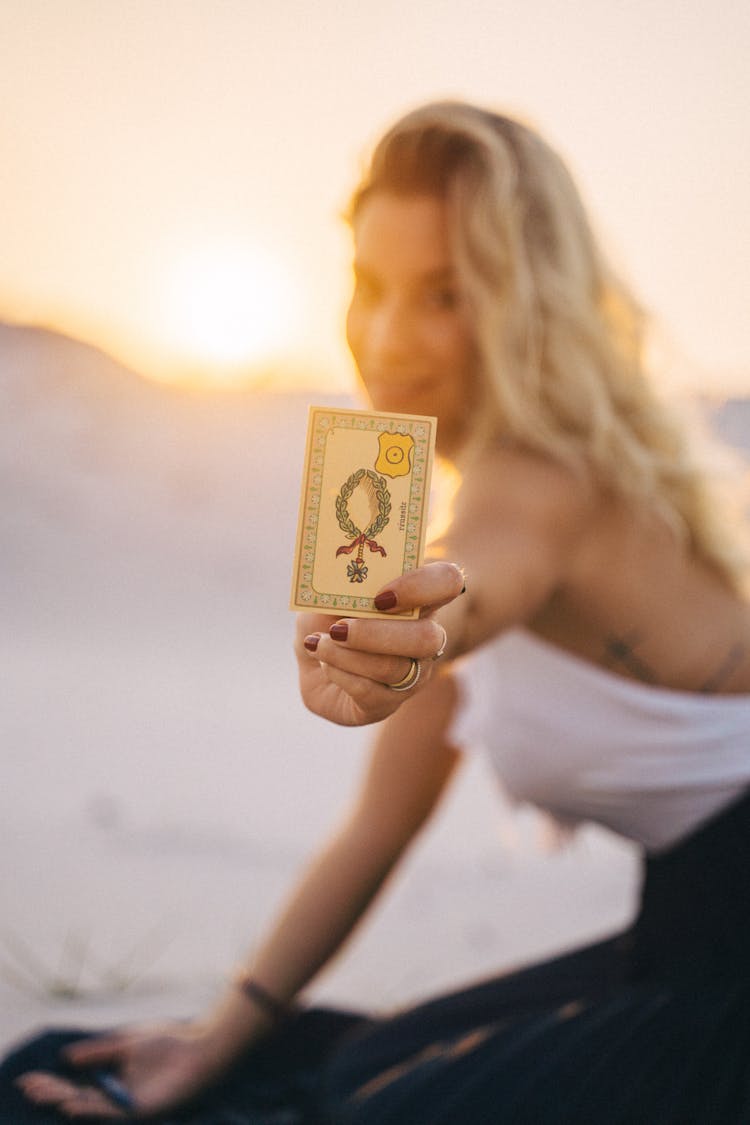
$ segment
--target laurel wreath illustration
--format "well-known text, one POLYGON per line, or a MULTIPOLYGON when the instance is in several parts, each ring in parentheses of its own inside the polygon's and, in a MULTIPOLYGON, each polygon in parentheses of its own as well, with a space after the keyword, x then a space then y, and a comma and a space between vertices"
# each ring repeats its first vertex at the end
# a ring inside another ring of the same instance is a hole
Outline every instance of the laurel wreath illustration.
POLYGON ((368 568, 364 560, 365 548, 386 558, 386 550, 377 543, 375 537, 388 525, 391 509, 391 499, 385 479, 372 470, 361 468, 350 475, 342 487, 336 500, 336 514, 339 526, 351 541, 348 545, 343 545, 337 549, 336 556, 349 555, 356 549, 357 553, 347 566, 347 575, 351 583, 363 583, 367 576, 368 568), (375 517, 365 529, 357 528, 349 514, 348 501, 359 486, 364 489, 370 503, 370 514, 375 517))

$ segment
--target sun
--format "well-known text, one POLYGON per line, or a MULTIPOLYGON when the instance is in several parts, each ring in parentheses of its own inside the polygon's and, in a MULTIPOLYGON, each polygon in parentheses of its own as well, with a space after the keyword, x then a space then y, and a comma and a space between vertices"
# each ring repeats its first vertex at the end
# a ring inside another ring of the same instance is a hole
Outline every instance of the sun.
POLYGON ((178 257, 168 269, 160 318, 162 330, 178 362, 191 372, 200 372, 202 380, 230 382, 247 377, 248 371, 280 356, 292 341, 290 337, 298 310, 298 295, 291 274, 279 257, 258 248, 232 244, 211 243, 193 248, 178 257))

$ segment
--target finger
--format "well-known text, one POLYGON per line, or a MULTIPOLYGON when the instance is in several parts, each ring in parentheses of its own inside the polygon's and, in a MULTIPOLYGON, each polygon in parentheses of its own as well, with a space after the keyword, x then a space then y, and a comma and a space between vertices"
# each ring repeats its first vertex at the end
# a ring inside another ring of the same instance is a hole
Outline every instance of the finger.
POLYGON ((76 1094, 62 1102, 59 1107, 62 1112, 72 1118, 78 1118, 115 1119, 120 1120, 132 1116, 120 1109, 103 1093, 92 1087, 81 1087, 76 1094))
POLYGON ((297 617, 295 634, 297 643, 300 644, 306 635, 317 632, 327 632, 330 626, 337 620, 337 616, 333 615, 310 613, 299 613, 297 617))
POLYGON ((75 1066, 83 1067, 119 1061, 125 1048, 126 1040, 122 1035, 102 1035, 72 1043, 63 1048, 62 1053, 68 1062, 75 1066))
POLYGON ((120 1109, 103 1093, 91 1087, 81 1087, 74 1096, 66 1100, 59 1106, 63 1113, 72 1118, 78 1118, 115 1119, 120 1120, 133 1116, 120 1109))
POLYGON ((407 674, 412 666, 412 658, 401 655, 373 655, 356 650, 352 650, 324 635, 320 639, 316 652, 316 658, 323 665, 343 671, 351 675, 370 680, 382 685, 390 685, 400 682, 407 674))
POLYGON ((92 1087, 80 1086, 56 1075, 43 1072, 31 1072, 21 1077, 16 1081, 26 1097, 36 1104, 53 1106, 66 1116, 79 1117, 122 1118, 126 1115, 111 1103, 107 1097, 92 1087))
MULTIPOLYGON (((444 631, 441 625, 429 618, 424 618, 411 621, 393 621, 385 618, 379 619, 346 618, 336 621, 326 634, 321 635, 314 652, 315 658, 341 666, 339 657, 335 657, 335 648, 348 653, 356 652, 376 654, 389 657, 396 656, 423 660, 432 658, 444 644, 444 631)), ((354 670, 354 665, 346 660, 342 666, 354 670)), ((401 674, 405 670, 402 663, 401 674)))
POLYGON ((70 1095, 76 1091, 77 1087, 72 1081, 44 1071, 30 1071, 16 1078, 16 1084, 28 1098, 41 1104, 59 1100, 70 1095))
POLYGON ((383 612, 401 612, 405 610, 419 608, 428 612, 432 612, 451 601, 465 590, 465 576, 460 567, 453 563, 439 561, 428 564, 397 577, 375 595, 375 606, 383 612))
POLYGON ((360 725, 364 720, 368 723, 376 722, 388 717, 399 707, 406 697, 399 693, 392 691, 389 686, 333 667, 324 666, 324 673, 331 684, 342 690, 349 697, 353 711, 352 725, 360 725))

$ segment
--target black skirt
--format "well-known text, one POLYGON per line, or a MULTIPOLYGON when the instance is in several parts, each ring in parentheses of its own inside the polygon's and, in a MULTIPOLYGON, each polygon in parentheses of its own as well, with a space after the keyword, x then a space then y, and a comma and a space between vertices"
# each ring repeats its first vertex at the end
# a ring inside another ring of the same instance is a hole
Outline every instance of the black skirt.
MULTIPOLYGON (((625 933, 524 970, 496 978, 381 1020, 317 1008, 302 1013, 238 1064, 226 1079, 200 1101, 164 1119, 194 1125, 547 1125, 743 1125, 750 1123, 750 804, 748 794, 669 851, 644 859, 640 907, 634 924, 625 933)), ((60 1069, 59 1046, 81 1034, 69 1030, 38 1037, 9 1056, 0 1070, 0 1122, 22 1125, 60 1120, 53 1114, 26 1106, 12 1084, 12 1077, 30 1068, 60 1069)))

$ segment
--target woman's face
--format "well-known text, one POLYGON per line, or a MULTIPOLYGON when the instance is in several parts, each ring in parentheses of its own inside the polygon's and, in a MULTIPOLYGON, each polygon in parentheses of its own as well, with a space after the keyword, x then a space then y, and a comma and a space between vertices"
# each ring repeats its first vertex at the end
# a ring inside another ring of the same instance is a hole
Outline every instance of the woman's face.
POLYGON ((450 245, 447 206, 441 198, 427 195, 397 195, 382 191, 372 194, 362 205, 354 223, 354 289, 347 317, 347 339, 362 381, 374 408, 385 412, 435 415, 438 419, 438 447, 447 454, 456 448, 464 435, 475 386, 475 348, 466 305, 461 292, 450 245))

